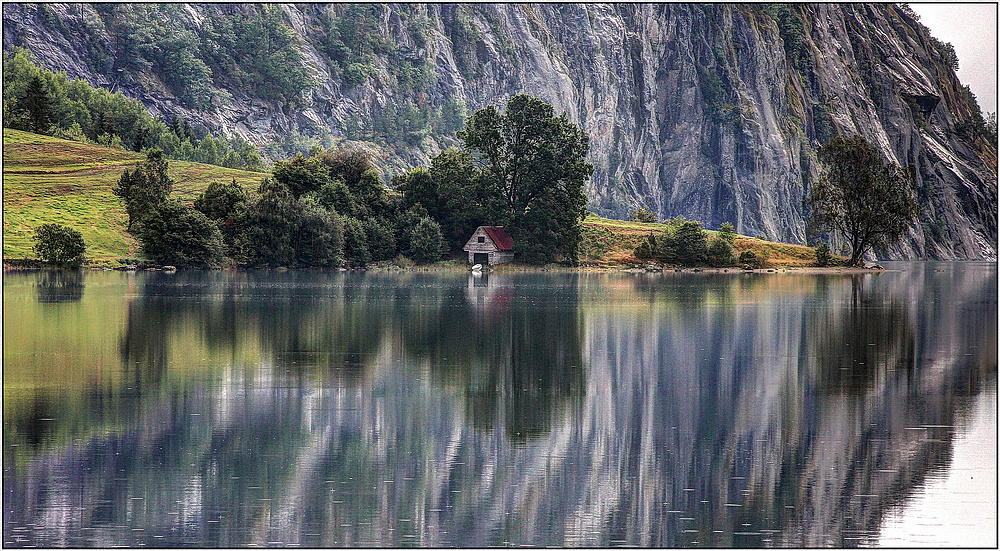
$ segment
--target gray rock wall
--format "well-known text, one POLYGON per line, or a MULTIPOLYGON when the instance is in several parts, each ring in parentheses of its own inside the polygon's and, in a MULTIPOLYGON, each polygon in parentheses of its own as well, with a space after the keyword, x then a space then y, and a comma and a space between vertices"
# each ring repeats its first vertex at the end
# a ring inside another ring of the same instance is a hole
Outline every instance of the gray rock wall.
MULTIPOLYGON (((373 59, 373 76, 361 85, 345 84, 323 48, 316 30, 324 14, 342 15, 344 5, 282 5, 284 22, 298 34, 303 61, 320 84, 306 93, 305 104, 293 108, 263 102, 236 89, 224 89, 232 98, 207 111, 190 111, 147 75, 95 71, 86 54, 115 48, 99 14, 88 4, 50 5, 44 18, 35 4, 4 4, 4 49, 20 45, 36 53, 43 65, 138 98, 156 115, 180 113, 219 134, 242 137, 259 146, 291 135, 343 137, 352 121, 410 101, 427 101, 436 107, 453 97, 463 98, 470 111, 491 104, 502 105, 513 94, 524 92, 544 98, 589 132, 595 173, 588 189, 592 210, 620 218, 641 205, 666 218, 680 214, 714 228, 729 220, 740 233, 797 243, 808 241, 803 200, 818 170, 815 148, 835 133, 860 134, 880 148, 888 160, 915 166, 923 211, 901 244, 877 253, 880 258, 997 259, 997 154, 995 145, 960 139, 955 126, 970 115, 955 74, 933 47, 926 29, 892 4, 788 5, 788 11, 802 23, 799 50, 786 44, 772 6, 669 4, 475 4, 387 5, 381 9, 378 25, 397 50, 373 59), (432 59, 436 79, 425 91, 394 88, 392 76, 404 59, 432 59), (417 39, 409 20, 426 16, 424 39, 417 39)), ((380 143, 387 169, 397 171, 426 163, 429 157, 455 141, 445 133, 432 133, 417 144, 380 143)), ((210 10, 258 9, 196 3, 185 10, 185 25, 196 31, 210 10)))

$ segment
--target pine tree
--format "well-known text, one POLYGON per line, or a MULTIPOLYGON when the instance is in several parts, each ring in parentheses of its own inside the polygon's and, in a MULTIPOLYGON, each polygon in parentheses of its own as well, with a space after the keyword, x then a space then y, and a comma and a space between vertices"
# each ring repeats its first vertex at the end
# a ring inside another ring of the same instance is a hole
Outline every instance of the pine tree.
POLYGON ((44 80, 38 76, 33 76, 26 86, 24 98, 19 103, 27 114, 29 130, 40 134, 47 133, 52 123, 52 116, 54 109, 54 102, 44 80))

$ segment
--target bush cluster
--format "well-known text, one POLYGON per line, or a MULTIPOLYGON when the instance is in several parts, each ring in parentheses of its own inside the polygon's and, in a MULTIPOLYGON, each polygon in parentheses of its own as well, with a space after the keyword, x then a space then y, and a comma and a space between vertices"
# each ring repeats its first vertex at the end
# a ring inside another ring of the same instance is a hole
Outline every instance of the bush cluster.
POLYGON ((832 265, 834 260, 828 245, 824 241, 816 247, 815 252, 816 262, 819 267, 826 267, 832 265))
POLYGON ((230 183, 212 182, 190 207, 168 197, 173 183, 167 175, 167 164, 159 151, 153 151, 132 171, 124 172, 114 190, 125 203, 130 229, 139 238, 145 254, 154 262, 182 267, 212 268, 227 265, 258 267, 359 267, 405 255, 419 263, 438 261, 447 248, 439 225, 417 208, 403 209, 399 197, 390 199, 367 153, 356 151, 322 151, 309 158, 301 156, 275 164, 273 175, 263 179, 255 195, 250 196, 234 181, 230 183))
POLYGON ((644 208, 641 207, 634 210, 631 217, 632 221, 643 223, 655 223, 657 220, 656 214, 644 208))
POLYGON ((710 240, 707 234, 699 222, 685 220, 679 218, 668 221, 666 232, 657 235, 651 232, 634 250, 635 257, 639 259, 656 259, 662 262, 686 266, 707 265, 714 267, 733 266, 737 260, 734 251, 735 230, 730 222, 723 224, 716 237, 710 240))
POLYGON ((699 222, 686 220, 682 216, 666 221, 666 231, 657 234, 652 232, 637 245, 633 251, 634 256, 641 260, 655 259, 661 262, 683 266, 692 266, 707 265, 713 267, 742 266, 753 268, 761 268, 767 265, 766 251, 745 249, 737 255, 735 247, 736 232, 734 226, 728 222, 721 225, 714 238, 710 238, 699 222))

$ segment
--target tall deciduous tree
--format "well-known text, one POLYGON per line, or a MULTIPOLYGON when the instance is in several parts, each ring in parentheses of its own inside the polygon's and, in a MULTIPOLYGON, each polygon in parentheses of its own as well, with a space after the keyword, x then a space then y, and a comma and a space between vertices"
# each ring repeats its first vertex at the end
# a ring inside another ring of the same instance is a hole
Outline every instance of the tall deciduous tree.
POLYGON ((344 237, 343 224, 340 217, 324 208, 312 197, 307 196, 297 201, 297 211, 296 222, 291 235, 295 250, 295 265, 300 266, 340 266, 343 262, 342 254, 344 237))
POLYGON ((242 228, 238 222, 244 220, 249 204, 249 197, 241 186, 237 184, 234 178, 230 184, 224 184, 220 182, 213 182, 208 187, 194 202, 194 208, 203 213, 217 225, 221 231, 226 248, 226 255, 235 260, 241 257, 239 238, 242 228))
POLYGON ((447 250, 447 246, 438 223, 428 217, 423 217, 412 229, 408 253, 409 257, 417 263, 429 263, 440 259, 443 253, 447 250))
POLYGON ((112 190, 113 194, 123 199, 129 216, 128 231, 132 231, 136 223, 141 221, 144 216, 151 212, 165 201, 172 189, 173 182, 168 175, 168 164, 161 150, 155 149, 148 152, 146 160, 139 162, 133 171, 125 170, 112 190))
POLYGON ((293 233, 298 221, 298 212, 295 198, 287 186, 272 177, 266 177, 260 184, 256 200, 250 205, 242 223, 245 232, 242 241, 246 249, 245 253, 250 264, 256 266, 291 266, 295 259, 295 251, 293 241, 293 233))
POLYGON ((217 181, 211 183, 195 200, 194 207, 214 221, 223 222, 236 218, 246 206, 248 197, 244 189, 233 179, 228 185, 217 181))
POLYGON ((457 134, 464 148, 475 160, 488 195, 497 198, 496 207, 487 213, 492 217, 482 223, 506 225, 515 241, 515 250, 522 260, 529 262, 577 261, 577 250, 581 237, 580 222, 586 214, 586 198, 582 187, 593 172, 593 166, 585 160, 589 149, 589 137, 564 115, 554 116, 552 106, 539 99, 522 94, 511 98, 504 113, 491 106, 476 111, 467 121, 466 128, 457 134))
POLYGON ((919 213, 919 206, 916 200, 912 173, 892 163, 884 163, 881 153, 860 136, 850 138, 836 137, 818 150, 819 156, 826 168, 813 184, 807 202, 812 211, 811 223, 816 229, 839 232, 852 244, 849 265, 858 265, 869 248, 886 246, 899 239, 919 213))

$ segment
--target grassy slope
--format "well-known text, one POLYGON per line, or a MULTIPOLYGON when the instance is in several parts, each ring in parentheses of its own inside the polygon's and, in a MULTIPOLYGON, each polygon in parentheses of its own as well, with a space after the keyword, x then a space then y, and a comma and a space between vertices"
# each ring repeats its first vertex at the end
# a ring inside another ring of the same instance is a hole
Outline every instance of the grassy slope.
MULTIPOLYGON (((663 233, 668 225, 657 223, 645 223, 607 219, 591 214, 584 220, 580 259, 585 265, 608 266, 645 264, 634 257, 633 250, 650 232, 663 233)), ((805 246, 771 242, 745 236, 738 236, 735 241, 736 255, 747 249, 754 250, 757 255, 766 258, 770 266, 798 267, 815 265, 814 248, 805 246)), ((716 232, 709 230, 709 235, 714 236, 716 232)))
MULTIPOLYGON (((120 200, 110 192, 122 172, 143 158, 141 154, 9 129, 3 129, 3 257, 13 259, 36 257, 31 249, 33 232, 40 224, 53 222, 72 227, 81 232, 88 247, 88 258, 96 264, 114 264, 118 259, 139 257, 139 243, 125 231, 127 216, 120 200)), ((640 264, 631 252, 649 232, 663 232, 665 224, 622 221, 589 215, 584 222, 581 262, 588 265, 609 266, 640 264)), ((264 174, 180 161, 170 161, 170 173, 175 181, 174 196, 190 202, 213 181, 227 182, 234 178, 249 190, 255 190, 264 174)), ((768 242, 740 235, 736 240, 737 254, 749 248, 764 255, 773 266, 806 266, 814 263, 814 251, 809 247, 768 242)))
MULTIPOLYGON (((3 133, 3 258, 34 258, 32 237, 35 229, 43 223, 59 223, 76 229, 82 233, 87 246, 87 257, 96 264, 111 264, 122 258, 138 258, 140 246, 134 237, 124 231, 128 218, 121 200, 111 194, 111 189, 125 169, 131 167, 144 157, 138 153, 65 140, 4 128, 3 133)), ((173 195, 190 202, 213 181, 229 182, 232 178, 249 189, 255 190, 264 174, 182 161, 170 161, 170 175, 176 182, 173 195)))

